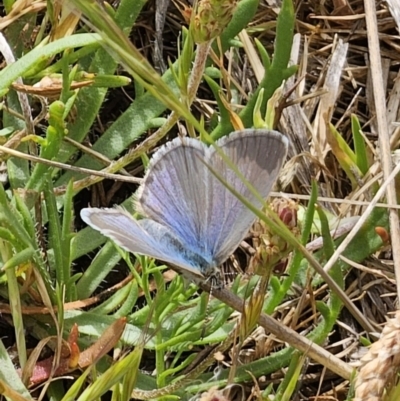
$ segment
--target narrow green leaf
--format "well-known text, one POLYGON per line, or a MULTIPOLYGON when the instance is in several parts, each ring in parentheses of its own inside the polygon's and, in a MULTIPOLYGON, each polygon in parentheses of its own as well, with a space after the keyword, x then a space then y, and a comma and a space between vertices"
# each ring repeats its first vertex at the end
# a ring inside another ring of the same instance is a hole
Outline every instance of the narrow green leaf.
POLYGON ((6 194, 2 185, 0 183, 0 218, 10 231, 18 242, 23 244, 24 247, 34 246, 35 241, 30 236, 26 231, 19 219, 19 214, 9 203, 6 194))
POLYGON ((62 263, 64 274, 64 282, 66 286, 66 292, 65 296, 67 302, 75 299, 74 297, 75 289, 71 288, 76 286, 71 281, 71 267, 72 263, 71 256, 71 244, 73 236, 72 232, 73 222, 74 217, 73 214, 74 207, 73 204, 73 197, 74 193, 73 188, 73 181, 70 181, 67 186, 66 192, 64 198, 63 216, 61 232, 61 251, 62 263))
POLYGON ((5 347, 2 341, 0 339, 0 357, 1 361, 0 368, 0 379, 19 394, 25 398, 25 399, 33 401, 29 391, 24 385, 21 380, 18 374, 13 362, 10 358, 9 352, 5 347))
POLYGON ((369 168, 369 163, 367 153, 367 147, 364 138, 362 134, 362 129, 359 120, 355 114, 351 114, 351 118, 352 132, 353 136, 354 146, 356 159, 356 163, 362 174, 364 175, 368 172, 369 168))
POLYGON ((14 192, 14 198, 16 205, 16 207, 22 218, 24 227, 27 233, 31 238, 35 238, 36 234, 35 223, 35 221, 30 212, 28 207, 22 198, 18 193, 19 192, 14 192))
POLYGON ((68 48, 72 48, 85 46, 98 43, 101 39, 100 35, 92 34, 76 34, 58 40, 44 46, 38 46, 12 64, 3 69, 0 73, 0 93, 6 93, 13 82, 23 75, 32 67, 38 64, 42 60, 46 60, 63 51, 68 48))
POLYGON ((101 283, 105 278, 115 267, 121 259, 121 255, 117 250, 114 244, 108 242, 99 252, 86 270, 77 284, 78 299, 84 299, 89 297, 101 284, 101 283))
POLYGON ((128 316, 134 308, 138 299, 139 293, 139 291, 137 283, 134 279, 126 286, 129 287, 129 293, 125 300, 118 310, 114 313, 114 317, 117 318, 128 316))
POLYGON ((362 174, 356 163, 356 156, 352 150, 344 140, 334 126, 330 122, 329 129, 327 133, 328 137, 328 141, 336 158, 348 177, 351 181, 353 188, 355 188, 359 183, 362 177, 362 174))
POLYGON ((61 224, 56 201, 51 181, 47 179, 44 189, 44 196, 46 209, 48 218, 49 230, 49 246, 53 251, 54 259, 52 269, 55 273, 57 282, 59 286, 63 286, 68 279, 69 281, 69 274, 64 271, 62 249, 62 245, 61 224))
POLYGON ((3 266, 2 270, 5 271, 5 270, 17 267, 21 265, 29 262, 32 258, 35 252, 35 250, 31 248, 27 248, 15 254, 10 258, 9 258, 3 266))
POLYGON ((327 260, 331 257, 335 250, 335 248, 333 240, 330 234, 330 229, 328 220, 326 216, 326 215, 321 207, 316 207, 316 210, 318 214, 320 222, 321 228, 321 232, 323 240, 323 250, 325 257, 327 260))
MULTIPOLYGON (((225 52, 231 45, 232 40, 244 29, 245 29, 254 17, 257 11, 259 4, 259 0, 240 0, 237 5, 232 18, 228 25, 221 34, 220 39, 222 53, 226 53, 225 52)), ((216 51, 219 55, 219 46, 217 42, 213 46, 214 51, 216 51)))

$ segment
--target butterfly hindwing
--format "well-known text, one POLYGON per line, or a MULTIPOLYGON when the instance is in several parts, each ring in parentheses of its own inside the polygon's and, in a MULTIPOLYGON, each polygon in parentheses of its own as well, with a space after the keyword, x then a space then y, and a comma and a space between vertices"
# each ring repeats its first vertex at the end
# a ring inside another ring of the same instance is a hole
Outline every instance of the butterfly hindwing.
POLYGON ((176 238, 171 233, 167 228, 149 219, 136 220, 124 209, 120 207, 109 209, 87 208, 81 211, 81 218, 89 225, 117 243, 121 247, 129 252, 147 255, 190 271, 195 274, 201 276, 198 266, 199 262, 196 255, 187 252, 184 245, 176 238))

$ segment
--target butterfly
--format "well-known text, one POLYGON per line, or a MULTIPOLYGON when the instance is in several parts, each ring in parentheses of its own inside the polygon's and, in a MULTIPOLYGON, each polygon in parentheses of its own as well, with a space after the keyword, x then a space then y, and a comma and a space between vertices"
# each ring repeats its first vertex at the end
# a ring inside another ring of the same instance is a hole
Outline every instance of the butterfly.
MULTIPOLYGON (((86 208, 81 210, 81 217, 87 224, 115 242, 127 251, 150 256, 169 264, 177 271, 196 281, 219 276, 218 268, 235 250, 248 232, 255 220, 255 215, 219 180, 214 172, 254 205, 261 208, 263 203, 252 192, 243 180, 230 167, 213 146, 208 146, 195 138, 176 138, 159 149, 151 159, 143 181, 136 194, 136 209, 144 218, 136 219, 123 208, 86 208)), ((286 158, 288 140, 279 132, 262 129, 244 129, 233 133, 218 140, 216 144, 264 200, 268 195, 286 158)))

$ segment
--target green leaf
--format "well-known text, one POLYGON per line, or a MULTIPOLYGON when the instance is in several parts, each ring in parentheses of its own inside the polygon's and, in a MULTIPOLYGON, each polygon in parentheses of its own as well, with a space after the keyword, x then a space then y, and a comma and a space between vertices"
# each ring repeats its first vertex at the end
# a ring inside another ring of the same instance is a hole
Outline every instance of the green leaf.
POLYGON ((27 71, 38 63, 45 61, 68 48, 80 47, 95 44, 102 40, 98 34, 85 34, 78 34, 69 36, 55 41, 42 47, 38 46, 12 64, 0 71, 0 94, 4 95, 8 90, 12 83, 22 76, 23 77, 27 71))
POLYGON ((21 380, 21 379, 16 370, 14 364, 10 358, 9 354, 2 341, 0 339, 0 357, 1 361, 0 368, 0 380, 7 384, 11 388, 27 400, 33 400, 28 389, 24 385, 21 380))
POLYGON ((356 163, 356 156, 354 153, 341 136, 336 129, 333 124, 329 123, 330 130, 327 131, 327 135, 328 141, 336 158, 350 180, 352 184, 353 188, 357 187, 361 179, 362 174, 356 163))
POLYGON ((362 174, 364 175, 368 172, 369 168, 369 163, 367 155, 367 148, 362 132, 361 126, 359 121, 356 115, 352 114, 351 117, 352 132, 353 136, 355 153, 356 159, 356 163, 362 174))

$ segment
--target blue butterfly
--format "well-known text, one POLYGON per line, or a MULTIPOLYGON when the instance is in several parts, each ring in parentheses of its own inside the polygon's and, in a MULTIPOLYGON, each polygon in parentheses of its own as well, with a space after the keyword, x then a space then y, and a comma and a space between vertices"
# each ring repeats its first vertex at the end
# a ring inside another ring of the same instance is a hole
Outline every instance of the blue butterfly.
MULTIPOLYGON (((175 270, 195 280, 218 276, 218 268, 235 250, 248 232, 255 219, 255 215, 236 197, 231 193, 211 171, 212 169, 250 202, 260 208, 262 204, 247 186, 227 164, 213 146, 208 146, 198 140, 186 137, 174 139, 158 150, 152 158, 143 181, 136 195, 136 210, 145 217, 137 220, 121 207, 109 209, 89 208, 81 210, 81 217, 87 224, 115 242, 127 251, 150 256, 170 264, 175 270)), ((264 199, 268 195, 285 159, 288 145, 287 139, 279 132, 260 129, 248 129, 234 132, 218 140, 216 144, 264 199)))

